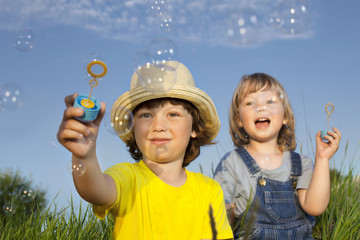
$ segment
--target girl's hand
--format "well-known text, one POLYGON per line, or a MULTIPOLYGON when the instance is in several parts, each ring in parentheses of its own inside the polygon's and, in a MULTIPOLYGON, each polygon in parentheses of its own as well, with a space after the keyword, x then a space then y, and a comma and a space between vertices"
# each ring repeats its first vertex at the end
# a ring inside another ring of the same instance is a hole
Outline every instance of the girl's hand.
POLYGON ((84 113, 82 108, 77 108, 73 107, 74 101, 78 94, 74 94, 65 97, 66 108, 63 115, 63 118, 58 130, 57 137, 58 141, 67 149, 74 154, 77 158, 85 158, 89 156, 95 156, 95 151, 96 141, 100 124, 105 112, 105 103, 101 103, 101 108, 99 113, 97 119, 91 122, 86 122, 86 123, 78 121, 75 117, 81 117, 84 113))
POLYGON ((329 141, 327 142, 323 142, 321 138, 321 131, 318 132, 316 136, 316 155, 315 159, 326 159, 328 160, 335 154, 339 147, 339 145, 341 138, 341 134, 339 130, 333 126, 332 130, 334 131, 328 131, 327 134, 329 134, 324 136, 324 138, 329 141))

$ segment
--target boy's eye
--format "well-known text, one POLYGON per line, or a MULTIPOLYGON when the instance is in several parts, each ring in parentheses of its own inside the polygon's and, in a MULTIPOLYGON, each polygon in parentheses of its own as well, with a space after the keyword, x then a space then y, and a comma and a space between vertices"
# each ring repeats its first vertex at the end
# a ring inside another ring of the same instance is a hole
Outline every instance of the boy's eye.
POLYGON ((175 117, 180 116, 178 113, 169 113, 170 118, 171 117, 175 117))
POLYGON ((141 113, 140 115, 139 113, 139 118, 150 118, 151 116, 151 114, 149 113, 141 113))

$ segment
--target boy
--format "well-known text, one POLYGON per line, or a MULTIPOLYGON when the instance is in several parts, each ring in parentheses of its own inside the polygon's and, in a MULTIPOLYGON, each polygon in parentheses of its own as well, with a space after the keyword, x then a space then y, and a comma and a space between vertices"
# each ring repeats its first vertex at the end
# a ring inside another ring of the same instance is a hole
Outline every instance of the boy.
MULTIPOLYGON (((121 127, 116 119, 124 115, 124 109, 132 110, 134 117, 134 127, 131 132, 119 136, 126 144, 131 155, 138 163, 119 163, 102 173, 96 157, 96 140, 100 123, 105 111, 105 104, 101 103, 101 110, 97 119, 93 122, 84 124, 75 119, 83 114, 82 109, 72 107, 76 95, 66 96, 65 101, 67 108, 57 136, 60 143, 72 153, 73 164, 82 161, 86 166, 86 172, 80 176, 73 174, 75 187, 82 198, 93 204, 93 209, 96 216, 102 220, 110 211, 115 220, 113 239, 195 239, 213 239, 214 234, 210 225, 209 208, 212 207, 218 239, 232 239, 232 232, 228 222, 224 202, 223 192, 219 184, 210 178, 198 173, 189 172, 184 168, 200 154, 200 146, 211 144, 220 129, 220 124, 214 104, 208 95, 200 89, 196 88, 190 71, 182 64, 178 62, 172 61, 166 63, 170 69, 174 67, 177 76, 175 85, 169 91, 158 93, 152 93, 145 90, 141 85, 139 75, 135 72, 131 80, 130 90, 118 98, 112 107, 111 118, 116 132, 121 127)), ((165 85, 168 77, 174 75, 164 72, 162 77, 165 85)), ((146 71, 147 75, 158 75, 156 71, 146 71)))

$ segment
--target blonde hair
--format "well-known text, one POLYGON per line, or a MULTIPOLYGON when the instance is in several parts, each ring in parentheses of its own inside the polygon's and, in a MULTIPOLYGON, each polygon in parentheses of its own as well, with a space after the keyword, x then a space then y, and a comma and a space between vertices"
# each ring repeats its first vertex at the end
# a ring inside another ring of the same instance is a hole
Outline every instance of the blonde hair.
POLYGON ((276 79, 269 75, 264 73, 255 73, 250 75, 244 75, 241 80, 234 92, 231 104, 229 118, 229 130, 235 147, 242 147, 247 146, 250 142, 248 136, 243 127, 239 126, 239 105, 249 94, 254 93, 260 90, 265 90, 274 89, 278 91, 281 97, 284 110, 284 118, 287 122, 287 124, 282 126, 279 133, 277 142, 281 151, 288 150, 295 150, 296 146, 295 131, 295 120, 291 106, 287 95, 284 89, 280 83, 276 79))

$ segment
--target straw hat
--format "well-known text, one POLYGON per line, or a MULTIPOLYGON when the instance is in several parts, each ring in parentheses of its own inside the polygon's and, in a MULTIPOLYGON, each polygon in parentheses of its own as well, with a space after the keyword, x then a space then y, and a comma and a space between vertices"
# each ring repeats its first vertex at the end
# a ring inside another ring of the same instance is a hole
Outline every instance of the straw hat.
MULTIPOLYGON (((215 139, 220 129, 220 123, 215 106, 208 94, 196 87, 191 73, 187 67, 180 62, 172 61, 166 61, 165 66, 175 71, 165 71, 161 72, 161 77, 163 80, 163 87, 170 90, 159 92, 151 92, 146 90, 143 86, 138 73, 134 73, 131 79, 130 90, 126 92, 117 99, 113 105, 111 111, 111 120, 114 129, 117 133, 121 127, 121 123, 116 119, 123 119, 126 113, 126 109, 133 111, 136 106, 145 101, 160 98, 168 97, 186 100, 192 103, 198 110, 202 119, 211 131, 211 141, 215 139), (175 83, 170 89, 166 84, 168 79, 174 77, 175 83)), ((147 78, 151 77, 152 75, 158 77, 159 73, 159 68, 153 68, 153 70, 149 69, 145 72, 139 74, 144 77, 143 74, 147 74, 147 78)), ((118 136, 126 143, 130 136, 131 132, 118 136)))

